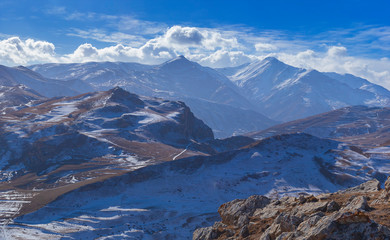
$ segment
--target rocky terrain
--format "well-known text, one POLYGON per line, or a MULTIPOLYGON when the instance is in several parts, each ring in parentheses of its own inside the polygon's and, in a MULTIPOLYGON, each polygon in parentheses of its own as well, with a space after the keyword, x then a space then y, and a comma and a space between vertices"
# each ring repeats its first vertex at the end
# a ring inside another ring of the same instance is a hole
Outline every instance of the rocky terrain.
POLYGON ((390 176, 385 183, 384 189, 380 188, 381 183, 376 180, 371 180, 355 187, 333 193, 322 194, 315 196, 306 194, 302 194, 296 197, 285 197, 278 199, 273 199, 259 195, 254 195, 246 199, 237 199, 221 205, 218 210, 222 221, 215 222, 213 226, 197 229, 193 234, 193 240, 232 239, 250 239, 271 240, 306 239, 310 240, 333 239, 390 239, 390 221, 388 217, 390 212, 390 176))

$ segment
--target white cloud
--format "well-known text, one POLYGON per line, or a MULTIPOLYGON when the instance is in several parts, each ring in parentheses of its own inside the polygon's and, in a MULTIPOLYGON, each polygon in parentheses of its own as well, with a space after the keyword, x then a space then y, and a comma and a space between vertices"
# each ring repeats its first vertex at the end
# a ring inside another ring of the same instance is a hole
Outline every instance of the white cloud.
MULTIPOLYGON (((109 24, 116 27, 119 31, 108 31, 98 28, 86 30, 72 28, 68 35, 84 38, 87 43, 80 45, 71 53, 63 55, 56 55, 54 44, 47 42, 30 39, 22 40, 17 37, 11 37, 4 35, 0 35, 4 40, 0 41, 0 64, 11 65, 26 65, 47 62, 76 62, 99 61, 118 61, 137 62, 147 64, 158 64, 180 55, 184 55, 188 58, 205 66, 216 67, 236 66, 268 55, 275 56, 286 63, 294 66, 341 73, 350 73, 367 79, 390 89, 390 60, 386 57, 375 59, 355 56, 351 55, 351 46, 335 42, 333 45, 326 44, 324 40, 312 39, 306 41, 299 38, 295 39, 288 39, 279 32, 266 31, 258 34, 251 33, 245 28, 241 33, 239 27, 233 30, 175 26, 162 30, 163 25, 145 21, 141 21, 127 16, 93 15, 98 19, 109 19, 109 24), (114 43, 115 45, 99 48, 87 42, 91 39, 102 42, 114 43), (120 31, 118 29, 129 30, 132 34, 120 31), (141 28, 145 29, 139 30, 142 34, 133 34, 141 28)), ((381 42, 384 48, 388 47, 389 28, 376 28, 360 31, 351 38, 365 46, 361 41, 373 38, 374 34, 378 38, 376 42, 381 42)), ((346 33, 336 32, 330 33, 331 37, 344 34, 351 35, 353 30, 346 33)), ((54 9, 54 13, 63 14, 64 9, 54 9)))
POLYGON ((174 26, 167 31, 164 37, 166 41, 175 44, 183 45, 188 46, 201 46, 204 39, 205 38, 201 32, 197 28, 189 27, 174 26))
POLYGON ((275 45, 267 43, 259 43, 255 44, 255 47, 256 51, 261 52, 270 52, 275 51, 279 48, 275 46, 275 45))
POLYGON ((22 65, 36 63, 45 62, 56 61, 55 54, 55 48, 54 44, 44 41, 37 41, 32 39, 28 39, 24 41, 17 37, 12 37, 7 39, 0 41, 0 63, 7 65, 22 65))
POLYGON ((342 57, 347 55, 347 49, 345 47, 341 46, 332 46, 328 49, 327 53, 329 57, 342 57))
POLYGON ((212 29, 208 29, 191 27, 173 26, 166 31, 165 34, 150 41, 150 44, 154 44, 165 47, 188 52, 189 48, 199 48, 205 50, 214 51, 220 49, 232 49, 239 48, 240 45, 235 37, 226 37, 221 34, 218 30, 212 29))

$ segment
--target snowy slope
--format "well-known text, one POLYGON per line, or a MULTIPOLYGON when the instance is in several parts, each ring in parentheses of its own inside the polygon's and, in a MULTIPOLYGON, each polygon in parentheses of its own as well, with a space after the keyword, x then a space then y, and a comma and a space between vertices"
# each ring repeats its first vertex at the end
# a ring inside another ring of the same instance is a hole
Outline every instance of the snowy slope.
POLYGON ((153 66, 144 65, 133 63, 113 63, 109 62, 95 63, 69 64, 49 64, 30 66, 31 69, 45 76, 53 78, 66 80, 73 79, 80 79, 94 86, 96 90, 105 90, 118 86, 141 95, 176 98, 184 96, 188 97, 204 99, 221 103, 228 103, 234 106, 245 107, 249 108, 250 103, 233 89, 234 85, 227 86, 229 82, 224 76, 211 69, 203 67, 196 63, 188 60, 185 57, 181 56, 159 65, 153 66))
MULTIPOLYGON (((190 144, 195 150, 197 143, 213 140, 213 134, 210 128, 200 120, 196 118, 184 103, 152 98, 142 97, 127 92, 120 88, 116 88, 109 91, 86 94, 74 97, 52 99, 37 105, 6 114, 0 116, 1 131, 0 138, 2 145, 0 152, 0 169, 6 171, 15 171, 14 167, 25 172, 30 170, 41 174, 50 172, 66 164, 74 164, 79 165, 101 158, 107 161, 118 158, 125 159, 129 158, 143 162, 147 159, 156 161, 171 160, 190 144)), ((191 151, 187 151, 179 157, 191 156, 191 151)))
POLYGON ((357 89, 361 89, 375 94, 375 99, 371 99, 367 104, 371 105, 384 106, 389 106, 390 102, 390 95, 388 90, 381 86, 372 83, 365 79, 349 74, 326 73, 324 73, 324 74, 345 84, 346 84, 352 88, 357 89))
POLYGON ((377 160, 366 157, 334 141, 321 139, 305 134, 295 134, 293 135, 283 135, 258 142, 244 149, 220 154, 208 157, 194 157, 143 168, 119 177, 87 186, 63 196, 40 210, 17 219, 16 224, 5 227, 5 233, 13 237, 31 232, 35 234, 35 239, 46 237, 50 239, 60 238, 91 239, 97 238, 106 239, 191 239, 193 230, 200 227, 209 225, 219 219, 215 209, 225 202, 238 198, 244 198, 254 194, 263 194, 274 197, 286 194, 295 195, 300 192, 317 193, 333 191, 359 183, 376 175, 382 175, 373 168, 389 171, 389 160, 377 160))
POLYGON ((113 63, 111 62, 71 64, 50 64, 36 65, 29 67, 33 70, 47 77, 66 80, 77 79, 81 80, 91 85, 97 90, 106 90, 118 86, 137 94, 181 101, 192 100, 187 103, 201 119, 207 124, 212 127, 217 137, 225 137, 230 136, 234 133, 264 129, 276 123, 258 112, 258 106, 254 105, 240 94, 236 86, 232 83, 225 76, 210 68, 204 67, 194 62, 189 61, 185 57, 181 56, 159 65, 151 66, 133 63, 113 63), (239 119, 243 116, 257 116, 259 120, 254 124, 247 125, 250 119, 243 120, 241 125, 233 121, 226 121, 227 118, 239 119), (225 119, 222 124, 217 126, 221 119, 225 119))
POLYGON ((315 70, 309 70, 297 68, 287 65, 272 57, 269 57, 261 61, 257 61, 231 72, 230 80, 237 85, 245 96, 260 107, 263 114, 273 119, 281 121, 288 121, 297 119, 347 106, 359 105, 380 106, 387 106, 390 101, 390 91, 371 83, 366 80, 357 78, 351 75, 340 75, 333 73, 321 73, 315 70))
POLYGON ((371 147, 375 147, 389 144, 390 133, 390 109, 378 107, 354 106, 352 107, 347 107, 301 119, 277 125, 265 130, 247 134, 248 136, 259 139, 284 133, 304 132, 318 137, 325 138, 335 139, 355 145, 359 145, 371 147))
POLYGON ((10 111, 14 111, 21 108, 29 106, 35 102, 41 100, 46 99, 38 93, 30 89, 23 85, 18 85, 16 86, 0 86, 0 108, 1 114, 5 114, 10 111))

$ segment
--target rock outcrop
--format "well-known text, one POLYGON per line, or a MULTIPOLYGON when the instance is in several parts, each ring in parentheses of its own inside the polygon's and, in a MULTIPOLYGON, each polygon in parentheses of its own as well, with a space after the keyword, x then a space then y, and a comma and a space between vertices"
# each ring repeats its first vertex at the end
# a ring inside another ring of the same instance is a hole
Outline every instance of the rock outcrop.
POLYGON ((388 216, 390 209, 389 195, 390 189, 390 176, 385 184, 385 189, 380 189, 380 183, 376 180, 371 180, 358 186, 343 191, 315 196, 301 195, 297 197, 286 197, 272 200, 264 196, 255 195, 243 200, 236 200, 223 204, 218 211, 222 220, 209 227, 197 229, 194 233, 193 240, 232 239, 253 239, 270 240, 307 239, 311 240, 318 239, 390 239, 390 220, 388 216))

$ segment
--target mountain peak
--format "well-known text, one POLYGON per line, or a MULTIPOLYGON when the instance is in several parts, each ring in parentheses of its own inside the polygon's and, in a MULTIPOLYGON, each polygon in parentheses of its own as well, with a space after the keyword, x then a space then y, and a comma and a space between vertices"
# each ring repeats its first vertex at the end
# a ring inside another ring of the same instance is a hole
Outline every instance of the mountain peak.
POLYGON ((279 65, 288 65, 286 64, 275 57, 269 56, 271 57, 267 57, 260 62, 263 64, 279 65))
POLYGON ((140 100, 138 96, 135 94, 129 92, 118 86, 108 91, 111 95, 109 99, 114 102, 122 103, 126 103, 126 105, 131 104, 139 105, 143 105, 144 104, 142 100, 140 100))
POLYGON ((184 55, 181 55, 176 58, 176 59, 180 59, 187 60, 184 55))
POLYGON ((162 64, 161 66, 173 66, 177 67, 192 66, 196 65, 196 63, 189 60, 185 57, 182 55, 179 56, 168 61, 162 64))
POLYGON ((270 56, 265 58, 264 57, 263 61, 272 62, 282 62, 280 61, 275 57, 270 56))

